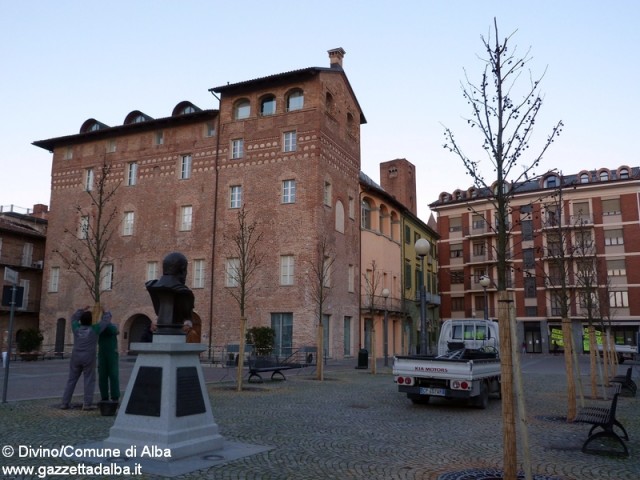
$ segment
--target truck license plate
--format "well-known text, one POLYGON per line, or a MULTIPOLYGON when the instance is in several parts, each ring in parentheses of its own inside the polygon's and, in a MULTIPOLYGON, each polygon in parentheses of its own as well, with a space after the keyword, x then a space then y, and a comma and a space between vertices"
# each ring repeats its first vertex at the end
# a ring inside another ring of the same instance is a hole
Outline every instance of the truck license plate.
POLYGON ((445 396, 445 389, 441 388, 420 387, 420 394, 423 395, 445 396))

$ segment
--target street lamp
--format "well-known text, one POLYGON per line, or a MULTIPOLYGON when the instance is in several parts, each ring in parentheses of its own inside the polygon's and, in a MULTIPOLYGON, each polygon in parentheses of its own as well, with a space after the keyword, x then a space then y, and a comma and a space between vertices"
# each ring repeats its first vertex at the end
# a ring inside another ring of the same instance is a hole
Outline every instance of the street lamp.
POLYGON ((483 275, 479 280, 479 284, 483 287, 484 293, 484 319, 487 320, 489 319, 488 310, 488 303, 487 288, 491 283, 491 281, 489 277, 485 275, 483 275))
POLYGON ((421 267, 422 279, 420 291, 420 325, 421 329, 420 336, 420 351, 421 355, 428 355, 427 347, 426 305, 426 288, 424 278, 425 271, 424 268, 424 257, 430 253, 430 244, 426 239, 420 238, 415 243, 415 250, 421 261, 421 267))
POLYGON ((384 299, 385 307, 383 325, 384 332, 383 330, 384 354, 384 366, 387 367, 388 365, 388 315, 387 300, 390 294, 390 289, 384 288, 381 293, 384 299))

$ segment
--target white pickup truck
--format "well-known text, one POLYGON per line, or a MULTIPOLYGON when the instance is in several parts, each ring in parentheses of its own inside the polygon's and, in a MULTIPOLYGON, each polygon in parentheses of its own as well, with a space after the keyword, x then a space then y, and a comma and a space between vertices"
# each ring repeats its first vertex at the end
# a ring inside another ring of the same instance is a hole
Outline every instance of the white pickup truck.
POLYGON ((450 399, 466 399, 471 405, 483 409, 488 406, 489 396, 493 394, 500 398, 500 371, 498 324, 488 320, 463 319, 445 321, 442 326, 438 346, 438 356, 415 355, 409 356, 396 356, 394 360, 393 373, 399 392, 405 393, 413 403, 427 403, 432 396, 450 399))

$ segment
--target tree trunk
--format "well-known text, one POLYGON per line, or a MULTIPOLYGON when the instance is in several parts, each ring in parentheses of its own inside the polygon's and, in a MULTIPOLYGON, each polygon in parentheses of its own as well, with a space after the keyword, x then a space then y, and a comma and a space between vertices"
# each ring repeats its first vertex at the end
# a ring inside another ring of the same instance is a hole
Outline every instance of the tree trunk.
POLYGON ((318 347, 317 358, 317 380, 322 381, 324 380, 324 344, 323 325, 321 319, 318 324, 317 335, 317 343, 318 347))
POLYGON ((564 348, 565 367, 567 379, 567 419, 569 422, 573 422, 577 413, 575 379, 573 361, 573 354, 572 327, 570 318, 566 317, 562 317, 562 328, 564 348))
POLYGON ((513 380, 512 352, 510 314, 510 299, 507 291, 501 289, 498 293, 498 313, 500 344, 501 382, 502 406, 503 432, 503 448, 504 480, 517 480, 517 442, 515 424, 513 380))
POLYGON ((246 326, 247 318, 241 315, 240 324, 240 330, 239 351, 238 355, 237 376, 236 383, 237 381, 237 390, 238 392, 242 391, 243 385, 243 378, 245 346, 246 326))
POLYGON ((590 361, 590 373, 591 395, 592 398, 597 398, 598 395, 597 390, 597 354, 598 356, 597 342, 595 336, 595 329, 593 325, 589 323, 588 330, 589 341, 590 361))
POLYGON ((374 376, 377 372, 377 368, 376 355, 377 355, 376 340, 375 317, 374 317, 372 321, 371 342, 372 356, 372 364, 371 371, 374 376))

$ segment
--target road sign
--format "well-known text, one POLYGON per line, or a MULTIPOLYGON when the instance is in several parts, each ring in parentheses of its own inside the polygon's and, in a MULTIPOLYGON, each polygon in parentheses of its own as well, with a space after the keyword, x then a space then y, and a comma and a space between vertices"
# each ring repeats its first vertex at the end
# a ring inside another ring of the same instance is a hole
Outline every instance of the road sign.
POLYGON ((11 306, 12 298, 12 289, 16 289, 15 296, 14 300, 16 305, 21 306, 23 303, 24 287, 14 286, 7 286, 3 286, 2 299, 2 306, 11 306))
POLYGON ((5 267, 4 272, 4 280, 13 284, 17 284, 18 282, 18 272, 8 267, 5 267))

